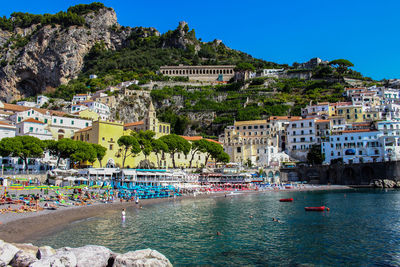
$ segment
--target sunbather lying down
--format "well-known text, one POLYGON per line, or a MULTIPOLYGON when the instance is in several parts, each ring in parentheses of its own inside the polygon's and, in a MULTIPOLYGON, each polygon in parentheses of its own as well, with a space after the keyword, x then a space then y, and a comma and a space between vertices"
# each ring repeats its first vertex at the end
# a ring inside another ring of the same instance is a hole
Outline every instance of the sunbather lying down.
POLYGON ((57 206, 53 204, 45 203, 44 208, 48 209, 49 210, 54 210, 58 209, 58 206, 57 206))

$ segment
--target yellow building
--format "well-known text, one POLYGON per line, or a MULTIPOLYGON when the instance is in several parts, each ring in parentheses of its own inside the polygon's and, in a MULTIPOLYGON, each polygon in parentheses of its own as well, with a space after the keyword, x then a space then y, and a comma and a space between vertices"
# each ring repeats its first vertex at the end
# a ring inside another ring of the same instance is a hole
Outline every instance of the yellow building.
POLYGON ((79 116, 80 118, 89 119, 95 121, 99 119, 99 114, 89 109, 86 109, 75 113, 74 114, 79 116))
POLYGON ((143 130, 143 131, 150 130, 156 133, 155 138, 158 138, 164 135, 166 135, 170 134, 170 125, 169 123, 161 122, 157 119, 155 109, 152 103, 151 101, 149 106, 148 111, 144 120, 138 122, 126 123, 124 126, 124 130, 128 130, 138 131, 143 130))
POLYGON ((338 104, 336 108, 337 113, 336 115, 340 116, 344 116, 345 119, 347 123, 351 123, 360 122, 364 121, 364 113, 362 107, 363 106, 350 104, 341 105, 341 103, 336 103, 338 104))
MULTIPOLYGON (((107 149, 106 154, 101 163, 101 167, 115 167, 117 166, 122 167, 122 163, 123 159, 121 155, 121 150, 117 142, 120 137, 124 135, 130 135, 132 131, 131 129, 124 130, 124 126, 121 122, 101 121, 102 120, 93 122, 92 126, 80 130, 75 133, 74 140, 78 140, 90 143, 100 144, 107 149)), ((182 152, 175 155, 176 167, 180 167, 185 168, 189 167, 191 157, 191 153, 185 156, 182 152)), ((134 157, 127 157, 125 161, 125 168, 132 168, 137 167, 140 162, 145 159, 143 153, 141 153, 134 157)), ((169 154, 159 155, 160 164, 162 168, 173 168, 172 159, 169 154)), ((200 167, 205 164, 206 155, 203 153, 196 153, 192 162, 192 167, 200 167)), ((158 168, 157 159, 157 154, 152 153, 146 158, 151 162, 158 168)), ((189 141, 200 140, 202 137, 182 137, 189 141)), ((100 167, 100 162, 97 161, 93 163, 93 167, 100 167)))

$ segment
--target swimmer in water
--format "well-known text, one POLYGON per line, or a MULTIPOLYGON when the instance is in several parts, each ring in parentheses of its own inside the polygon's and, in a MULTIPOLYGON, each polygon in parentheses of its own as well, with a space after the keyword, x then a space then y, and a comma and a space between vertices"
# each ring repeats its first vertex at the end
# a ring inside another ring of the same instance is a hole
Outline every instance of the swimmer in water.
POLYGON ((272 218, 272 221, 280 223, 282 222, 280 221, 276 218, 272 218))
POLYGON ((126 213, 125 209, 126 208, 122 209, 122 217, 125 218, 126 213))
POLYGON ((216 235, 218 236, 222 235, 222 233, 218 231, 217 231, 216 235))

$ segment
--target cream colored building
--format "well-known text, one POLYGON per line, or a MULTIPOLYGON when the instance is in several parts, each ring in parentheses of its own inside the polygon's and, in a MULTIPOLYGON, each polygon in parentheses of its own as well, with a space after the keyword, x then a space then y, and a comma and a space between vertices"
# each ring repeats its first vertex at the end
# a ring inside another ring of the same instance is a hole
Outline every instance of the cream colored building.
POLYGON ((234 69, 236 65, 214 65, 194 66, 181 65, 177 66, 161 66, 160 71, 163 75, 167 76, 178 77, 188 77, 192 81, 197 81, 218 82, 216 81, 223 82, 229 81, 229 80, 234 77, 235 73, 234 69))
POLYGON ((280 145, 280 134, 282 130, 278 123, 274 119, 269 121, 265 120, 243 121, 235 122, 233 126, 228 126, 224 132, 223 145, 225 151, 230 157, 231 162, 246 163, 250 160, 253 165, 262 166, 266 167, 267 166, 279 165, 280 162, 289 160, 289 156, 282 152, 280 145))

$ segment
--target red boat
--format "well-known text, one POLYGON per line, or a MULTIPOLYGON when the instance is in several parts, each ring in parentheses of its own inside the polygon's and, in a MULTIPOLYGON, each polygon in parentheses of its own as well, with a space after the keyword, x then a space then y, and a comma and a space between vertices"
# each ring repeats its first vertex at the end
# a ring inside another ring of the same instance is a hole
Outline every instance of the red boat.
POLYGON ((283 202, 293 202, 293 198, 289 198, 285 199, 281 199, 278 201, 283 202))
POLYGON ((305 207, 305 211, 323 211, 325 210, 325 206, 322 206, 318 207, 305 207))

